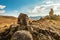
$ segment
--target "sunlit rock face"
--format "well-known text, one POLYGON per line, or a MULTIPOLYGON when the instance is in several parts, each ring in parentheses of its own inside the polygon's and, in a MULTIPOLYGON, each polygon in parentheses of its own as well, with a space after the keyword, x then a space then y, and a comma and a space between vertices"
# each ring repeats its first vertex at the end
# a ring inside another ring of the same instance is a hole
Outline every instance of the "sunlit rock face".
POLYGON ((50 9, 49 15, 50 17, 54 15, 54 11, 51 7, 51 11, 50 9))
POLYGON ((20 13, 19 17, 18 15, 18 19, 17 23, 21 25, 22 27, 22 25, 26 26, 27 24, 28 16, 26 14, 20 13))
POLYGON ((13 35, 11 40, 33 40, 33 38, 29 31, 25 31, 21 30, 23 31, 18 31, 13 34, 15 35, 13 35))

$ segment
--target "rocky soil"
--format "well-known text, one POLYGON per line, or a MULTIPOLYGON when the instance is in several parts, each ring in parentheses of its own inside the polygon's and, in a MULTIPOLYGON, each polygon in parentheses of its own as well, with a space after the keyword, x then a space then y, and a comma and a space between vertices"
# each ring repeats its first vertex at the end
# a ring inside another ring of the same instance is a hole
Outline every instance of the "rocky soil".
POLYGON ((26 14, 21 13, 18 17, 17 24, 13 24, 9 26, 9 27, 8 29, 6 25, 4 31, 0 31, 0 40, 60 40, 60 21, 58 20, 56 20, 44 18, 37 20, 30 20, 26 14))

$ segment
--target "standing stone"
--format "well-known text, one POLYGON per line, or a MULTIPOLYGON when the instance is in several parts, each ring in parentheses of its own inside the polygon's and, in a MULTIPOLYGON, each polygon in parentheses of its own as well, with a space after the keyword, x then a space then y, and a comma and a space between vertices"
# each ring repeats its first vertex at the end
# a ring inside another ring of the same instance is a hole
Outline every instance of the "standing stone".
POLYGON ((49 16, 52 17, 54 13, 53 9, 51 7, 50 13, 49 11, 49 16))
POLYGON ((18 17, 18 22, 17 23, 21 26, 27 26, 27 24, 28 16, 26 14, 20 13, 20 15, 18 17))

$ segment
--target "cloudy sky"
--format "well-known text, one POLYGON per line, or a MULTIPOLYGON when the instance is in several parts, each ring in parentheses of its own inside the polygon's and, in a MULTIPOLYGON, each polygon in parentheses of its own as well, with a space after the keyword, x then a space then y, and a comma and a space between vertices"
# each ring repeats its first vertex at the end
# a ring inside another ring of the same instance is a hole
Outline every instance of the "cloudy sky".
POLYGON ((18 14, 22 13, 20 12, 27 14, 29 16, 43 16, 48 15, 51 8, 53 8, 54 12, 54 14, 58 14, 57 15, 59 14, 60 16, 60 0, 0 0, 0 15, 4 15, 13 16, 18 16, 18 14))

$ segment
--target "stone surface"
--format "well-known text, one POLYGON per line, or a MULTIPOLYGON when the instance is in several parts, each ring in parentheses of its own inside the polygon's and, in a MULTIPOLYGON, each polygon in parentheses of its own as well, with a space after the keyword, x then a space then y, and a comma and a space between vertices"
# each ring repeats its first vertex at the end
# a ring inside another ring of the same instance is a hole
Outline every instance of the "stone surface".
POLYGON ((15 35, 13 35, 11 40, 33 40, 33 38, 29 31, 21 30, 23 31, 18 31, 13 34, 15 35))
POLYGON ((18 15, 18 19, 17 23, 21 25, 22 27, 22 25, 26 26, 27 24, 28 16, 26 14, 20 13, 19 17, 18 15))

